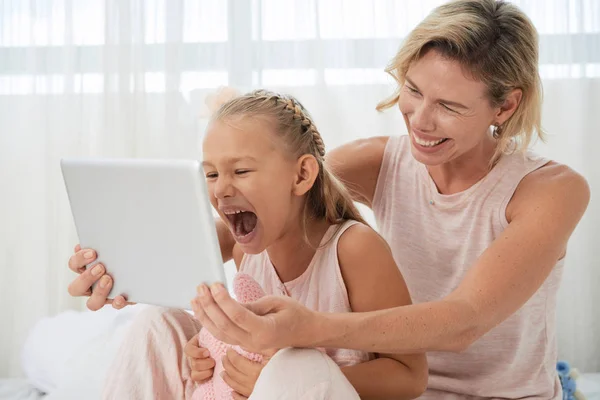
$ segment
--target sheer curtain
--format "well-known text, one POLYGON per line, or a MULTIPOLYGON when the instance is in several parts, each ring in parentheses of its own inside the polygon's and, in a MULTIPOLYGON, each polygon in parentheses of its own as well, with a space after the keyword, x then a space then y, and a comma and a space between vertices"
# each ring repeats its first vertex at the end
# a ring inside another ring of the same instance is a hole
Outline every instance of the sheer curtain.
MULTIPOLYGON (((262 86, 296 94, 315 117, 329 148, 360 137, 405 133, 402 119, 395 110, 378 115, 373 106, 391 91, 393 84, 382 71, 407 33, 441 0, 68 0, 4 0, 0 2, 0 221, 0 376, 20 376, 19 352, 28 331, 39 318, 72 308, 83 308, 82 301, 68 297, 67 286, 73 275, 65 266, 77 238, 58 165, 61 157, 77 156, 198 158, 199 139, 206 122, 205 95, 226 84, 242 91, 262 86)), ((594 192, 600 189, 600 163, 595 153, 600 143, 600 124, 595 116, 600 108, 600 0, 523 0, 515 2, 529 14, 541 34, 541 69, 545 87, 544 126, 550 132, 548 144, 537 144, 539 151, 573 167, 587 178, 594 192)), ((600 234, 600 210, 594 198, 584 219, 572 240, 560 295, 559 316, 559 355, 585 371, 600 371, 600 315, 593 304, 600 304, 600 295, 595 287, 600 281, 595 241, 600 234)))

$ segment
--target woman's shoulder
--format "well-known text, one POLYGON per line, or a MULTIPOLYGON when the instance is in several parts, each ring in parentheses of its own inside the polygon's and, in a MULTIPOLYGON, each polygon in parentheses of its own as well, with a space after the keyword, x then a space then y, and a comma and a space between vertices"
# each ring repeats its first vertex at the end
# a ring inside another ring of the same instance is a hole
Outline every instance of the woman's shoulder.
POLYGON ((542 166, 527 174, 519 183, 507 207, 507 218, 510 222, 515 215, 532 207, 540 207, 552 209, 558 204, 562 207, 567 207, 571 209, 585 209, 589 203, 590 191, 589 186, 585 178, 569 166, 550 160, 542 166))
POLYGON ((548 162, 526 175, 519 184, 515 193, 515 197, 519 194, 535 198, 535 194, 543 195, 554 192, 563 192, 573 190, 572 197, 579 197, 589 192, 589 187, 585 178, 580 174, 567 165, 551 160, 548 162))
POLYGON ((378 136, 374 137, 358 139, 342 145, 330 151, 326 157, 327 163, 336 173, 341 168, 345 169, 362 168, 375 165, 376 167, 381 163, 387 144, 390 139, 390 136, 378 136))
POLYGON ((386 146, 391 137, 383 136, 356 140, 336 148, 327 154, 326 161, 327 165, 330 169, 341 181, 345 183, 353 198, 368 205, 371 203, 374 195, 376 183, 384 157, 386 146))
POLYGON ((349 148, 351 148, 358 154, 365 154, 372 155, 377 154, 382 155, 385 150, 387 143, 393 138, 390 136, 375 136, 373 137, 363 138, 355 140, 349 143, 349 148))
POLYGON ((541 167, 531 173, 527 178, 528 179, 534 181, 540 181, 550 179, 556 179, 577 180, 585 180, 582 175, 578 173, 566 164, 563 164, 553 160, 548 160, 548 162, 541 167))

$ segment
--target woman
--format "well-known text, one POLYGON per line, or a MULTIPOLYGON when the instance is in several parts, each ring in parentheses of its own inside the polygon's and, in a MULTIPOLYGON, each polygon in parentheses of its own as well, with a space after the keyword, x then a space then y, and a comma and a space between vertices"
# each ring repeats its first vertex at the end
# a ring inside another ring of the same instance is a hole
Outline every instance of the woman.
MULTIPOLYGON (((378 106, 380 110, 398 105, 408 129, 409 136, 372 138, 351 143, 329 153, 328 163, 353 192, 355 199, 373 208, 381 235, 387 240, 416 304, 368 313, 336 314, 314 313, 284 297, 267 297, 245 308, 232 300, 221 285, 199 286, 199 295, 193 302, 196 318, 219 339, 256 351, 288 347, 336 347, 386 353, 428 352, 429 385, 423 399, 491 398, 560 399, 561 389, 556 373, 555 302, 568 240, 584 213, 590 196, 586 180, 567 167, 525 151, 532 138, 541 136, 541 83, 538 75, 538 35, 528 18, 516 6, 496 0, 458 0, 438 7, 412 31, 387 70, 398 80, 398 92, 378 106)), ((254 391, 264 390, 276 378, 279 384, 295 386, 279 372, 302 365, 314 372, 322 366, 309 350, 280 351, 263 370, 254 391)), ((72 294, 83 294, 97 277, 88 276, 74 282, 72 294)), ((71 263, 74 270, 85 264, 79 251, 71 263)), ((91 302, 91 307, 100 307, 106 299, 99 293, 91 302)), ((222 248, 226 257, 228 240, 222 230, 222 248)), ((335 385, 347 384, 333 371, 335 385)), ((189 347, 188 355, 197 354, 197 349, 189 347)), ((202 361, 192 357, 192 365, 202 361)), ((307 387, 316 382, 300 382, 307 387)))

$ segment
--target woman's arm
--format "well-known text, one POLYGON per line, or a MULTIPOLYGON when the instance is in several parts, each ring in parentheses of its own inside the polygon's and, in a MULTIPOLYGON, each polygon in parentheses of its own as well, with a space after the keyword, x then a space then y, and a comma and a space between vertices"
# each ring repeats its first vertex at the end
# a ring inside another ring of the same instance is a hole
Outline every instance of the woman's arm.
MULTIPOLYGON (((343 234, 338 243, 338 257, 341 271, 353 312, 364 312, 408 305, 411 301, 408 289, 385 240, 369 227, 362 225, 354 225, 343 234)), ((428 370, 425 353, 410 355, 378 354, 376 359, 341 369, 363 399, 391 398, 400 399, 414 399, 423 393, 427 385, 428 370)))
POLYGON ((522 181, 507 210, 509 225, 473 265, 458 288, 445 298, 437 301, 366 313, 326 314, 315 313, 288 299, 269 296, 245 307, 232 300, 221 285, 214 285, 210 290, 204 285, 199 286, 198 311, 196 315, 201 322, 212 321, 211 331, 215 336, 226 335, 235 343, 257 350, 285 346, 351 348, 374 352, 409 353, 420 351, 461 351, 515 312, 537 291, 559 259, 564 255, 568 240, 588 205, 590 193, 586 181, 579 175, 563 165, 551 165, 533 172, 522 181))
POLYGON ((389 137, 375 137, 371 138, 357 140, 341 146, 329 152, 326 157, 326 162, 328 166, 332 171, 344 184, 349 191, 355 201, 359 202, 371 207, 382 162, 385 150, 389 137))
POLYGON ((354 318, 341 315, 322 316, 318 324, 322 327, 309 341, 309 345, 359 348, 365 350, 404 353, 417 351, 461 351, 518 310, 540 287, 556 263, 565 253, 568 240, 587 207, 590 195, 588 185, 582 177, 563 165, 549 165, 530 174, 521 182, 507 210, 508 227, 480 257, 468 272, 456 290, 442 300, 360 315, 354 318))

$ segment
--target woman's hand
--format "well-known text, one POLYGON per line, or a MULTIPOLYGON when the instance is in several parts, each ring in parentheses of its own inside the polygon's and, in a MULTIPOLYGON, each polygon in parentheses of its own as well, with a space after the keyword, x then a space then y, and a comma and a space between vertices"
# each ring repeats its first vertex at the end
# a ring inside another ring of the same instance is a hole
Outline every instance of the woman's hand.
POLYGON ((184 348, 184 353, 188 358, 192 372, 191 375, 192 380, 197 383, 203 383, 212 377, 213 375, 215 364, 215 360, 211 358, 208 350, 199 346, 198 337, 197 333, 186 345, 184 348))
POLYGON ((101 264, 97 264, 93 267, 87 270, 86 266, 94 261, 97 256, 95 251, 91 249, 82 249, 79 244, 75 246, 74 253, 70 258, 68 264, 70 269, 79 274, 70 284, 68 288, 69 294, 74 297, 85 296, 89 296, 87 303, 88 309, 95 311, 100 309, 106 304, 112 304, 113 308, 120 309, 129 304, 124 297, 120 295, 111 300, 107 298, 113 284, 112 278, 106 272, 105 267, 101 264), (91 290, 92 284, 98 282, 93 291, 91 290))
POLYGON ((319 314, 308 309, 290 298, 277 296, 266 296, 255 302, 242 305, 231 298, 222 284, 216 283, 209 289, 204 283, 198 287, 198 296, 192 300, 192 307, 196 317, 202 325, 206 329, 217 338, 226 343, 239 345, 246 350, 263 354, 285 347, 312 347, 326 328, 323 323, 325 318, 319 314))
POLYGON ((262 363, 250 360, 236 352, 236 351, 230 348, 222 359, 223 366, 224 370, 221 374, 222 379, 234 390, 233 397, 236 400, 246 400, 251 394, 262 370, 268 361, 267 357, 264 358, 262 363))

